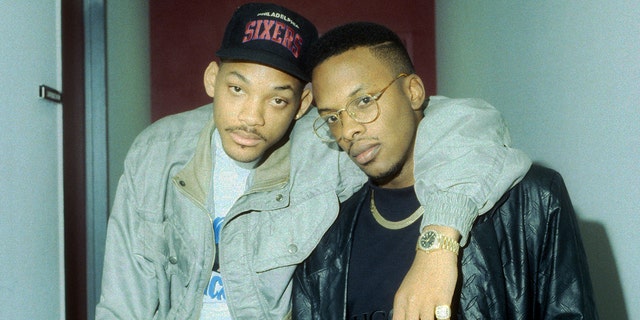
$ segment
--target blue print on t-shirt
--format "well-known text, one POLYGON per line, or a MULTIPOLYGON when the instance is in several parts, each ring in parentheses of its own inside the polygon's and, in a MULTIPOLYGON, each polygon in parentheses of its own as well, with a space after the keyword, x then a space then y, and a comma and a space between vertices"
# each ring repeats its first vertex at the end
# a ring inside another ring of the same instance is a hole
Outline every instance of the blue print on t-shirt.
POLYGON ((209 285, 205 290, 204 294, 212 299, 215 299, 221 301, 226 300, 226 296, 224 290, 223 284, 222 283, 222 279, 219 274, 214 274, 211 279, 209 283, 209 285))
POLYGON ((213 221, 213 226, 215 239, 215 243, 218 244, 219 242, 220 237, 220 233, 224 219, 224 217, 216 217, 213 221))

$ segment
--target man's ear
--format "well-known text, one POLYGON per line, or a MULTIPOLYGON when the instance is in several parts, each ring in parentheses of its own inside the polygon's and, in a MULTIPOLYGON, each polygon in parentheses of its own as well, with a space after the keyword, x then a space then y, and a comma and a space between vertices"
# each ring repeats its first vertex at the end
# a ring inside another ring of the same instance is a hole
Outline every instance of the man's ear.
POLYGON ((304 90, 302 94, 300 106, 298 112, 295 117, 296 120, 301 118, 308 110, 313 100, 313 95, 311 91, 310 86, 307 86, 304 90))
POLYGON ((408 84, 406 88, 409 97, 411 101, 413 111, 414 110, 421 110, 421 109, 426 98, 426 93, 423 82, 419 76, 415 74, 408 75, 408 84))
POLYGON ((211 62, 206 69, 204 73, 204 85, 207 95, 211 97, 212 99, 214 96, 215 86, 215 82, 219 69, 219 65, 215 62, 211 62))

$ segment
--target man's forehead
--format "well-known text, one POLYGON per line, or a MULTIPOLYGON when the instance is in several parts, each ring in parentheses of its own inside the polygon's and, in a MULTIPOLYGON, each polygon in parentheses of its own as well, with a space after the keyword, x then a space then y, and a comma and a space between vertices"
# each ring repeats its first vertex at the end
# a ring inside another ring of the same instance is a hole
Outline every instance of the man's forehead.
POLYGON ((360 75, 346 77, 333 72, 327 72, 326 77, 316 78, 312 79, 313 88, 312 92, 319 111, 336 111, 345 107, 347 103, 357 98, 370 93, 375 86, 374 81, 368 77, 360 75))
POLYGON ((290 88, 292 89, 299 88, 303 85, 302 81, 295 77, 270 66, 248 61, 227 61, 221 64, 220 73, 224 78, 233 77, 247 83, 268 83, 275 88, 290 88))

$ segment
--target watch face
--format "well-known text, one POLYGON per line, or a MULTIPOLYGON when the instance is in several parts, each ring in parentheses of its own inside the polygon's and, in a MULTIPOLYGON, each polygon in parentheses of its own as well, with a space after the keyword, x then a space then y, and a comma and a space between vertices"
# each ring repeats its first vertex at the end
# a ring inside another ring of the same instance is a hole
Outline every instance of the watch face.
POLYGON ((436 233, 432 231, 428 231, 421 237, 420 242, 421 247, 427 249, 431 248, 434 244, 436 240, 436 233))

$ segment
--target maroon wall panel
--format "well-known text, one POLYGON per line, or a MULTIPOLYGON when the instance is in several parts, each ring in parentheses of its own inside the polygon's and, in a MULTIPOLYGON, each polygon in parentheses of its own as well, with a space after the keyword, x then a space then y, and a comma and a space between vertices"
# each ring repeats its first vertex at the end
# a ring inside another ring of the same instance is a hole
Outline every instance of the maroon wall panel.
MULTIPOLYGON (((191 109, 210 102, 210 98, 206 95, 203 85, 203 73, 207 65, 216 58, 215 53, 222 39, 224 28, 235 8, 246 1, 196 0, 184 1, 172 0, 150 1, 151 87, 151 116, 153 121, 167 115, 191 109)), ((436 93, 434 0, 391 0, 349 1, 330 0, 318 1, 282 0, 276 2, 302 14, 314 22, 321 34, 334 26, 353 21, 371 21, 386 25, 398 33, 405 41, 414 61, 418 74, 423 78, 429 94, 436 93)))

